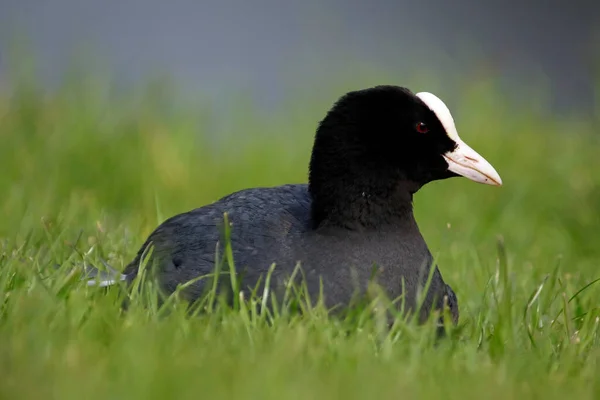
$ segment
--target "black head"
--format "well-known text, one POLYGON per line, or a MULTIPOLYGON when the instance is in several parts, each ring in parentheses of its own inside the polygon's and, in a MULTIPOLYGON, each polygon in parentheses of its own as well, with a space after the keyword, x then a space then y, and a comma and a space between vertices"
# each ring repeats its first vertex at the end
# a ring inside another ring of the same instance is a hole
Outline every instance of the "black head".
POLYGON ((431 181, 461 175, 482 183, 501 184, 500 178, 493 168, 479 155, 471 149, 459 138, 449 111, 441 100, 428 93, 413 94, 409 89, 393 86, 378 86, 373 88, 348 93, 338 100, 320 124, 316 134, 310 166, 309 187, 313 200, 313 219, 318 226, 324 220, 338 225, 355 226, 380 226, 403 217, 412 210, 412 194, 425 184, 431 181))

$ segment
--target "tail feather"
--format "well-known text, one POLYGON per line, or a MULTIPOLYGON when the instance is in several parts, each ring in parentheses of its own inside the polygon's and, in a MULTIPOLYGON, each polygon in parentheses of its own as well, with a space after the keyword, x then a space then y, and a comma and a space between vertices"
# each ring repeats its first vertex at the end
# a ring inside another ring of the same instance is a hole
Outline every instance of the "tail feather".
POLYGON ((92 265, 86 264, 84 267, 84 279, 87 279, 87 285, 90 286, 106 287, 111 286, 123 281, 127 281, 127 275, 123 274, 111 267, 108 263, 101 259, 100 260, 104 266, 105 271, 100 270, 92 265))

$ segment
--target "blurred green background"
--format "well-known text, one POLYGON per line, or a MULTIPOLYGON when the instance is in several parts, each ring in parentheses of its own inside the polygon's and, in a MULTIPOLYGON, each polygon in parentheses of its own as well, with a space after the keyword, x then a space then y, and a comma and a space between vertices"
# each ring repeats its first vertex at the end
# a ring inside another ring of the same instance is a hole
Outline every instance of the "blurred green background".
POLYGON ((285 99, 269 110, 257 107, 243 90, 217 113, 208 98, 191 100, 179 95, 168 80, 157 79, 123 93, 112 79, 79 71, 54 91, 46 90, 23 65, 0 81, 0 292, 4 300, 0 313, 0 393, 3 398, 258 398, 396 398, 400 397, 523 398, 528 396, 598 398, 598 383, 600 294, 598 264, 600 257, 600 141, 597 113, 557 112, 548 106, 545 86, 522 87, 520 100, 506 94, 500 76, 485 68, 442 86, 439 76, 426 71, 401 76, 384 68, 367 68, 359 75, 332 74, 329 79, 288 87, 285 99), (451 108, 461 137, 495 166, 505 184, 499 189, 457 178, 428 184, 415 197, 416 218, 447 282, 456 290, 461 310, 461 329, 438 347, 409 330, 378 343, 378 326, 367 324, 346 337, 338 323, 321 316, 291 321, 277 319, 271 324, 247 320, 236 312, 188 320, 178 307, 166 315, 141 307, 120 314, 116 296, 68 281, 67 271, 53 272, 53 265, 81 262, 81 254, 91 250, 119 269, 129 262, 148 234, 165 218, 200 206, 247 187, 305 182, 315 126, 335 100, 347 91, 377 84, 397 84, 437 93, 451 108), (505 245, 507 263, 497 251, 498 240, 505 245))

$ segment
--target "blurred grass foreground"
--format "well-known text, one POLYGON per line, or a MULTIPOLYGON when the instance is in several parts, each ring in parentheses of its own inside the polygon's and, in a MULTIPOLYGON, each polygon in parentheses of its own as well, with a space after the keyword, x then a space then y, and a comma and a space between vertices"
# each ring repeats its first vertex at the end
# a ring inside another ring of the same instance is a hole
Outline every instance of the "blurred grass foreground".
POLYGON ((374 319, 333 320, 315 309, 302 317, 255 314, 251 306, 190 316, 176 300, 161 307, 133 301, 126 313, 120 309, 121 291, 88 288, 58 265, 79 265, 84 257, 101 257, 118 269, 124 267, 156 224, 173 214, 195 208, 242 188, 305 181, 315 126, 335 99, 346 91, 380 83, 403 83, 415 91, 436 89, 382 78, 318 88, 317 94, 291 95, 279 108, 265 113, 240 100, 224 115, 214 113, 209 104, 169 106, 176 100, 147 89, 128 97, 113 95, 110 85, 91 79, 49 93, 27 80, 4 81, 0 94, 0 392, 1 398, 122 399, 204 398, 268 399, 467 398, 600 398, 600 284, 595 283, 600 276, 600 139, 596 117, 554 114, 535 108, 535 100, 517 105, 503 95, 494 79, 471 80, 458 91, 436 92, 451 106, 461 137, 495 166, 504 180, 503 188, 493 188, 459 179, 431 183, 416 195, 417 221, 448 282, 456 291, 461 309, 461 323, 436 345, 426 328, 400 324, 389 333, 374 319))

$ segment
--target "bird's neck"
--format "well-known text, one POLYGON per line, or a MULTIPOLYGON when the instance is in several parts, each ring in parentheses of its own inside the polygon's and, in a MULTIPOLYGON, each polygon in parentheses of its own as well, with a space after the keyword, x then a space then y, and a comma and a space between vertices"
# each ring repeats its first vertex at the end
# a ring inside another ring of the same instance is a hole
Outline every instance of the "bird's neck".
POLYGON ((334 180, 336 184, 321 181, 321 187, 316 183, 310 182, 309 187, 312 198, 311 212, 315 228, 330 227, 338 227, 357 231, 372 230, 382 231, 413 228, 418 229, 414 218, 412 202, 414 193, 419 188, 407 181, 395 181, 387 180, 383 177, 375 177, 371 179, 364 179, 334 180))

